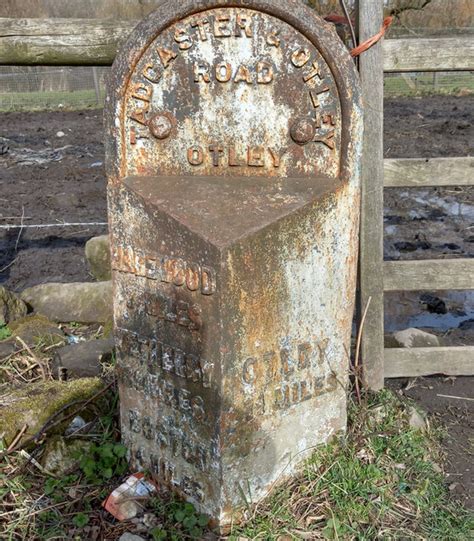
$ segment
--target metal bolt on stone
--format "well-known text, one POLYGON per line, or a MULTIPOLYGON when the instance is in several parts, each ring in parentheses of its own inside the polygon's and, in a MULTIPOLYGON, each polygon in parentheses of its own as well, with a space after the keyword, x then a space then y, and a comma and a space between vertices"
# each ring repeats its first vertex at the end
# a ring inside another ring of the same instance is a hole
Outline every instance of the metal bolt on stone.
POLYGON ((123 439, 129 450, 132 468, 150 470, 157 479, 210 515, 216 528, 226 532, 232 521, 238 521, 246 502, 258 502, 279 482, 293 475, 312 449, 346 427, 346 384, 356 276, 362 112, 358 78, 352 60, 332 27, 298 0, 168 0, 135 29, 113 65, 106 104, 106 145, 114 298, 115 330, 123 439))
POLYGON ((169 137, 173 129, 173 125, 169 117, 163 114, 157 114, 151 118, 148 124, 151 133, 158 139, 165 139, 169 137))

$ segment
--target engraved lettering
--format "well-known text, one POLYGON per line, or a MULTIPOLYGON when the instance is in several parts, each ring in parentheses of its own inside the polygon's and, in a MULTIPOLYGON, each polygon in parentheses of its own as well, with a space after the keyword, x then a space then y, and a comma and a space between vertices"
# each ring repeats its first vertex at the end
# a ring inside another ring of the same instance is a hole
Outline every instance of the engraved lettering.
POLYGON ((198 34, 201 41, 207 41, 208 37, 207 30, 209 23, 208 19, 204 18, 203 18, 191 23, 191 27, 193 28, 197 28, 198 30, 198 34))
POLYGON ((194 66, 194 82, 198 83, 201 81, 208 83, 210 82, 209 69, 209 65, 203 62, 199 63, 195 63, 194 66))
POLYGON ((273 162, 273 166, 276 168, 280 167, 281 161, 281 157, 273 150, 269 148, 268 150, 271 156, 273 162))
POLYGON ((197 166, 202 165, 202 164, 204 160, 204 154, 202 148, 198 146, 199 147, 192 147, 188 149, 187 153, 188 161, 190 165, 197 166))
POLYGON ((229 166, 234 167, 238 167, 244 165, 244 164, 238 161, 236 153, 236 150, 234 146, 230 146, 229 149, 229 157, 228 162, 229 166))
POLYGON ((142 71, 142 76, 152 83, 156 84, 160 81, 161 77, 161 75, 152 63, 147 63, 142 71))
POLYGON ((218 167, 220 164, 220 158, 224 151, 224 150, 221 146, 214 144, 213 144, 209 146, 209 149, 212 155, 212 162, 214 167, 218 167))
POLYGON ((192 43, 191 39, 184 29, 176 29, 174 37, 176 43, 178 43, 178 46, 180 50, 187 50, 191 48, 193 44, 192 43))
POLYGON ((278 36, 279 32, 279 30, 275 30, 268 34, 266 40, 267 45, 276 47, 276 48, 280 47, 281 42, 278 36))
POLYGON ((230 80, 232 76, 232 69, 230 64, 228 63, 221 63, 216 66, 215 71, 216 79, 220 82, 227 83, 225 82, 231 81, 230 80))
POLYGON ((167 68, 169 65, 178 55, 176 52, 166 48, 162 48, 158 47, 157 50, 159 56, 162 62, 164 68, 167 68))
POLYGON ((317 76, 320 80, 322 78, 320 72, 320 68, 317 62, 312 63, 312 70, 303 76, 303 78, 304 82, 308 82, 317 76))
POLYGON ((219 15, 214 18, 214 37, 229 37, 233 34, 229 24, 230 18, 228 15, 219 15))
POLYGON ((237 83, 241 82, 245 82, 249 84, 252 84, 252 80, 251 75, 249 70, 246 66, 242 65, 240 65, 234 78, 234 82, 237 83))
POLYGON ((199 266, 191 263, 186 267, 185 276, 186 287, 191 291, 195 291, 199 289, 200 279, 200 271, 199 266))
POLYGON ((249 147, 248 152, 248 165, 251 167, 264 167, 265 165, 263 157, 263 153, 264 151, 263 147, 249 147))
POLYGON ((334 142, 335 131, 333 130, 328 133, 328 134, 321 136, 316 137, 313 141, 322 143, 332 150, 335 148, 335 140, 334 142))
POLYGON ((214 271, 208 267, 203 266, 201 270, 201 293, 204 295, 212 295, 216 290, 216 277, 214 271))
POLYGON ((273 81, 273 68, 268 62, 262 61, 257 63, 257 82, 260 84, 267 84, 273 81))
POLYGON ((242 32, 243 31, 245 36, 249 38, 253 37, 252 24, 252 17, 244 14, 238 14, 236 18, 235 35, 236 37, 240 37, 243 35, 242 32))
POLYGON ((308 49, 299 49, 295 51, 294 51, 291 56, 291 60, 294 66, 298 68, 300 68, 304 66, 310 60, 311 54, 308 49))

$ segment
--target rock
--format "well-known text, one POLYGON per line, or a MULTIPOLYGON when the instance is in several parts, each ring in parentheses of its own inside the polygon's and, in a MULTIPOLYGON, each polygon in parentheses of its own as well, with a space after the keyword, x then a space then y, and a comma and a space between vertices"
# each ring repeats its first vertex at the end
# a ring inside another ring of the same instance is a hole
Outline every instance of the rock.
POLYGON ((111 279, 111 266, 110 249, 109 236, 107 235, 100 236, 91 238, 86 244, 85 249, 85 253, 91 273, 98 281, 107 281, 111 279))
POLYGON ((19 337, 29 346, 36 346, 40 344, 45 345, 58 345, 64 342, 66 338, 63 332, 58 328, 57 324, 51 321, 46 317, 40 314, 32 314, 16 321, 9 325, 12 332, 13 339, 19 337))
POLYGON ((146 541, 140 536, 136 535, 129 532, 124 532, 119 539, 119 541, 146 541))
POLYGON ((79 465, 81 455, 88 452, 91 446, 91 442, 82 440, 65 440, 63 437, 57 436, 47 440, 46 447, 40 462, 47 472, 57 476, 63 476, 76 469, 79 465))
POLYGON ((12 354, 17 350, 20 349, 16 342, 17 341, 13 338, 8 338, 8 339, 0 341, 0 361, 5 358, 12 354))
POLYGON ((428 293, 425 293, 420 296, 420 302, 426 305, 428 312, 438 314, 447 314, 448 310, 445 301, 438 297, 428 293))
POLYGON ((399 331, 393 334, 390 340, 385 341, 387 347, 411 348, 424 347, 438 347, 442 345, 438 336, 431 334, 415 328, 410 328, 402 331, 399 331))
POLYGON ((21 298, 37 312, 44 314, 51 319, 58 322, 103 323, 111 319, 112 315, 112 289, 111 282, 101 282, 99 283, 49 283, 36 286, 26 289, 21 293, 21 298))
POLYGON ((409 426, 412 428, 420 430, 424 430, 426 427, 426 421, 422 414, 417 411, 413 406, 409 410, 409 420, 408 418, 409 426))
POLYGON ((66 135, 63 131, 59 131, 56 133, 56 137, 61 138, 65 136, 66 135))
POLYGON ((0 286, 0 326, 2 326, 23 317, 27 315, 27 306, 19 297, 5 288, 0 286))
MULTIPOLYGON (((31 383, 15 387, 9 387, 0 398, 0 437, 4 437, 8 446, 24 425, 28 427, 20 441, 24 441, 34 435, 52 415, 56 413, 63 407, 78 400, 87 400, 103 388, 103 384, 99 378, 86 378, 67 382, 47 381, 31 383)), ((52 432, 62 432, 66 427, 59 425, 52 432)), ((88 410, 79 412, 84 416, 88 410)), ((77 403, 71 408, 78 408, 77 403)))
POLYGON ((102 367, 101 362, 107 362, 111 358, 114 346, 114 342, 113 338, 108 338, 89 341, 63 347, 56 350, 52 365, 52 373, 55 378, 66 380, 74 378, 87 377, 92 377, 100 375, 102 371, 102 367))

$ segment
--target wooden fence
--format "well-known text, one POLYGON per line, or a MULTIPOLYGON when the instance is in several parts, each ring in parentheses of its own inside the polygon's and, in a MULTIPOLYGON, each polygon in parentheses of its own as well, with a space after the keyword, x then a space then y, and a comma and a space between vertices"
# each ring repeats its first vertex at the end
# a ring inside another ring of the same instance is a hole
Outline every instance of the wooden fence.
MULTIPOLYGON (((464 185, 474 185, 474 158, 405 159, 383 160, 383 72, 474 70, 474 41, 471 36, 451 38, 397 39, 382 41, 361 55, 360 69, 365 105, 364 156, 362 166, 363 185, 362 202, 359 313, 366 312, 361 351, 366 385, 373 390, 383 387, 384 378, 435 374, 462 375, 474 374, 474 347, 415 348, 411 349, 384 349, 383 309, 384 291, 399 291, 455 289, 474 289, 474 259, 453 259, 414 261, 383 261, 383 187, 422 187, 464 185)), ((127 21, 72 19, 0 19, 0 65, 109 65, 113 62, 117 49, 130 33, 137 22, 127 21)), ((383 17, 383 0, 359 0, 358 24, 359 40, 363 41, 379 32, 383 17)))

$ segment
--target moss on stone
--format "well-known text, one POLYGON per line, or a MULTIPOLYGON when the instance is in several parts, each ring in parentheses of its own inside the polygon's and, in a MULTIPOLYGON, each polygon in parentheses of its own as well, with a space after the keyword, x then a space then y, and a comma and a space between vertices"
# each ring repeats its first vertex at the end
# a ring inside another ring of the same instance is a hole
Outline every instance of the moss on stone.
POLYGON ((59 345, 65 341, 65 336, 55 323, 50 320, 45 316, 40 314, 34 314, 19 319, 9 325, 11 331, 14 337, 18 336, 27 343, 31 345, 43 345, 47 346, 54 345, 59 345))
MULTIPOLYGON (((10 389, 0 397, 0 434, 8 445, 26 423, 28 427, 23 437, 24 441, 32 436, 43 426, 46 421, 63 407, 77 400, 87 400, 103 388, 103 382, 98 378, 85 378, 66 382, 51 381, 31 383, 10 389)), ((65 427, 60 425, 53 432, 61 432, 65 427)), ((71 407, 71 412, 78 408, 77 404, 71 407)), ((83 411, 80 416, 85 416, 83 411)))

